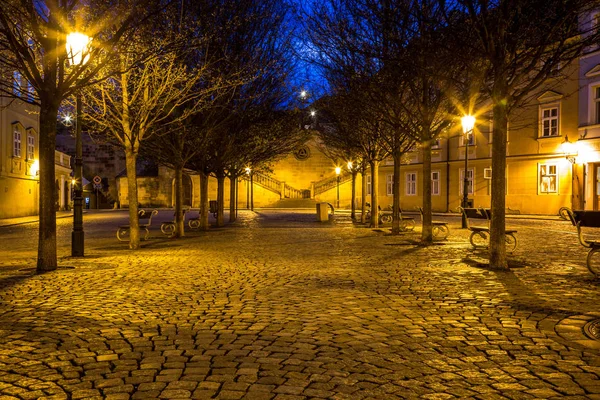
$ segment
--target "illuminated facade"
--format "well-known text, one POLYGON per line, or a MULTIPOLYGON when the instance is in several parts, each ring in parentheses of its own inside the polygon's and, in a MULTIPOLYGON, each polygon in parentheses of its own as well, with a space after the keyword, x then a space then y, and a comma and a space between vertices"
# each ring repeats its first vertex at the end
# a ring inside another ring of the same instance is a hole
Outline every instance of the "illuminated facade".
MULTIPOLYGON (((39 203, 39 187, 38 180, 39 156, 38 115, 37 108, 19 101, 0 96, 0 218, 10 218, 37 214, 39 203)), ((56 187, 57 191, 56 205, 57 209, 65 209, 69 207, 70 197, 71 178, 70 157, 56 150, 55 157, 56 187)))

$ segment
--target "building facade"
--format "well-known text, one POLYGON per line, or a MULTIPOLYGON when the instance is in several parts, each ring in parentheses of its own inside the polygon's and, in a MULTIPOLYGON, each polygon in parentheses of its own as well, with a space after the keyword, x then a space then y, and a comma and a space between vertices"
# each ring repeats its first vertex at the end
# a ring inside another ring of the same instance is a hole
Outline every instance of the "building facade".
MULTIPOLYGON (((17 100, 4 97, 0 97, 0 218, 11 218, 37 214, 39 205, 39 179, 38 175, 39 163, 38 159, 39 141, 38 131, 39 127, 37 108, 17 100)), ((71 188, 71 176, 70 157, 63 153, 55 151, 56 194, 56 209, 64 209, 69 208, 71 188)))

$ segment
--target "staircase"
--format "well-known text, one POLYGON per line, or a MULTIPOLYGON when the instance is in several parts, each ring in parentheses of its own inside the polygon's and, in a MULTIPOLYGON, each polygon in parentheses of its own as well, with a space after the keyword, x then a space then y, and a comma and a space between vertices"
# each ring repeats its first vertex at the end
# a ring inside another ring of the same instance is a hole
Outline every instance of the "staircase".
POLYGON ((310 199, 310 190, 300 190, 293 187, 284 182, 278 180, 270 176, 257 172, 253 173, 253 183, 279 195, 283 199, 310 199))
MULTIPOLYGON (((333 177, 327 178, 320 181, 314 183, 314 194, 315 196, 323 193, 329 190, 336 188, 338 184, 338 175, 333 177)), ((351 180, 352 178, 352 174, 348 172, 342 172, 339 177, 339 183, 340 185, 351 180)))

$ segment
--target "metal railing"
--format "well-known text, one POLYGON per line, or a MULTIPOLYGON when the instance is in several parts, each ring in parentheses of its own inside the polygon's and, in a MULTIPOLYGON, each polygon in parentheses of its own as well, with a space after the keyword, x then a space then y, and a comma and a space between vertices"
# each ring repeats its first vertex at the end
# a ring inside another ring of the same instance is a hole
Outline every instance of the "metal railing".
MULTIPOLYGON (((329 190, 336 188, 338 183, 338 176, 332 176, 334 177, 327 178, 317 182, 315 182, 314 187, 314 196, 321 194, 329 190)), ((341 184, 350 181, 352 178, 352 174, 348 172, 344 172, 339 176, 340 180, 339 183, 341 184)))
POLYGON ((291 186, 284 182, 278 180, 270 176, 257 172, 253 173, 253 183, 258 185, 277 194, 282 198, 294 198, 292 199, 310 198, 310 190, 305 190, 297 189, 291 186))
POLYGON ((279 181, 267 175, 255 172, 253 175, 253 183, 257 184, 281 196, 281 190, 282 182, 279 181))

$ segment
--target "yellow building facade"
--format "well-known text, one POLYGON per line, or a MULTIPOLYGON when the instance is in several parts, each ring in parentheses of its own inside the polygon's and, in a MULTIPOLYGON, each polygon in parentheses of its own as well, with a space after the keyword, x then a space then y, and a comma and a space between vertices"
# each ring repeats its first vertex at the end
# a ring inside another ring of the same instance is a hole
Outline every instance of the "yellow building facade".
MULTIPOLYGON (((38 214, 39 203, 39 178, 38 174, 39 162, 39 139, 38 132, 39 126, 37 109, 20 101, 5 97, 0 97, 0 218, 11 218, 38 214)), ((56 194, 56 209, 66 209, 70 201, 71 178, 70 157, 63 153, 55 151, 56 194)))

